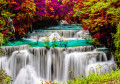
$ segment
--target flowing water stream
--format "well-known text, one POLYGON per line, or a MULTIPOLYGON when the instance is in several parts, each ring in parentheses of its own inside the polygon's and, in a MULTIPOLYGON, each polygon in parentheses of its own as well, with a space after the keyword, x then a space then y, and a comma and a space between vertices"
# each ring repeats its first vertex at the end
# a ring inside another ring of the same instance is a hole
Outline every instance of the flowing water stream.
MULTIPOLYGON (((51 47, 48 49, 43 46, 39 47, 31 47, 27 45, 11 46, 3 46, 2 48, 3 56, 0 57, 0 68, 1 68, 6 71, 7 74, 11 76, 13 80, 13 84, 41 84, 41 81, 50 81, 50 80, 59 82, 61 83, 67 80, 69 80, 73 78, 74 77, 80 77, 81 75, 85 75, 87 76, 91 74, 92 73, 100 73, 98 74, 105 73, 109 73, 111 69, 115 70, 116 65, 115 64, 114 57, 111 52, 107 51, 109 50, 103 51, 105 48, 96 48, 91 45, 87 45, 87 41, 86 43, 85 41, 86 45, 80 46, 75 45, 71 47, 71 46, 64 47, 62 46, 55 47, 51 47), (103 67, 98 67, 101 65, 103 67)), ((49 33, 50 35, 49 37, 51 43, 54 37, 55 37, 59 42, 61 37, 60 34, 62 34, 62 38, 69 41, 74 39, 75 41, 80 40, 91 39, 90 35, 89 37, 89 32, 85 32, 82 30, 81 29, 71 30, 65 29, 67 30, 53 29, 49 29, 47 30, 38 30, 31 34, 29 34, 27 38, 22 38, 25 40, 35 42, 37 38, 38 39, 38 43, 45 40, 46 36, 46 34, 42 35, 38 34, 39 33, 49 33), (39 39, 38 37, 39 35, 39 39)))

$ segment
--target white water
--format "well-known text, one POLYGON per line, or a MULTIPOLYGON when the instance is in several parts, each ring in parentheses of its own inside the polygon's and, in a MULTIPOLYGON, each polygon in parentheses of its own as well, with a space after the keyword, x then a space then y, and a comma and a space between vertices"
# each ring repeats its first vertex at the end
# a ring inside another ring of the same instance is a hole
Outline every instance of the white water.
POLYGON ((3 68, 1 69, 6 70, 6 67, 5 67, 7 63, 7 57, 1 57, 0 60, 0 68, 3 68))
POLYGON ((26 66, 20 70, 20 71, 17 77, 14 82, 14 84, 40 84, 40 78, 37 77, 37 74, 33 67, 29 65, 26 66))
POLYGON ((14 80, 17 76, 20 70, 24 67, 29 64, 31 64, 32 60, 32 55, 27 51, 29 50, 20 50, 22 51, 17 51, 13 52, 11 57, 8 59, 8 66, 9 70, 10 74, 9 72, 10 76, 12 76, 12 77, 14 80))
MULTIPOLYGON (((58 47, 47 49, 43 47, 34 47, 32 48, 26 45, 21 45, 23 46, 17 46, 11 47, 13 46, 6 47, 2 47, 2 51, 5 56, 0 57, 0 68, 1 68, 7 72, 7 74, 11 76, 13 80, 13 84, 41 84, 41 81, 51 81, 49 80, 60 82, 60 83, 73 78, 74 77, 78 77, 81 75, 85 75, 87 76, 91 74, 92 73, 99 73, 99 74, 103 72, 103 73, 110 72, 110 70, 114 69, 115 71, 115 64, 114 57, 111 52, 107 51, 105 52, 101 51, 97 51, 93 46, 84 46, 74 47, 62 48, 58 47), (98 65, 101 65, 102 67, 98 69, 98 65)), ((63 39, 85 39, 82 37, 89 38, 91 37, 88 34, 88 32, 79 31, 73 31, 69 35, 67 31, 65 34, 65 30, 63 36, 66 36, 66 37, 63 37, 63 39), (69 38, 66 38, 67 36, 68 35, 69 38), (74 35, 72 34, 74 32, 74 35)), ((52 33, 49 37, 50 40, 52 41, 55 36, 59 41, 61 38, 60 33, 58 32, 63 32, 61 31, 56 31, 57 33, 52 33)), ((43 40, 47 37, 42 37, 38 40, 42 39, 43 40)), ((28 38, 32 40, 34 39, 32 38, 28 38)))
POLYGON ((53 38, 54 38, 59 41, 62 40, 77 40, 86 39, 84 38, 88 39, 89 38, 90 40, 91 36, 90 36, 88 31, 80 30, 46 30, 42 31, 37 31, 33 33, 41 33, 41 32, 45 33, 49 33, 51 34, 47 37, 46 35, 29 35, 28 38, 24 38, 22 39, 29 40, 30 40, 34 42, 39 41, 46 41, 44 40, 49 39, 51 43, 52 40, 53 42, 53 38))
MULTIPOLYGON (((78 47, 65 49, 57 48, 50 48, 49 50, 45 48, 29 48, 27 45, 26 47, 29 49, 25 50, 27 49, 16 51, 14 51, 10 57, 1 57, 0 60, 0 68, 4 69, 12 78, 14 82, 14 84, 40 84, 40 81, 43 80, 48 80, 46 81, 54 80, 60 82, 62 82, 73 78, 74 77, 79 77, 81 74, 86 76, 90 74, 93 72, 96 73, 96 68, 98 64, 102 65, 103 66, 98 73, 104 72, 109 72, 109 70, 115 69, 115 64, 113 55, 109 52, 106 52, 111 56, 107 56, 105 52, 97 51, 95 50, 91 51, 92 47, 89 46, 85 48, 83 47, 78 47), (112 68, 109 67, 112 66, 112 68), (87 73, 90 72, 92 72, 91 73, 87 73)), ((25 47, 26 46, 21 46, 21 47, 25 47)), ((12 49, 11 47, 10 49, 12 49)), ((20 48, 22 49, 24 48, 20 48)))
POLYGON ((105 73, 110 73, 111 70, 115 70, 116 66, 114 62, 112 61, 108 61, 106 62, 100 62, 88 65, 86 68, 85 73, 86 71, 86 76, 90 75, 92 73, 100 74, 105 73), (100 66, 101 66, 101 67, 100 68, 100 66))

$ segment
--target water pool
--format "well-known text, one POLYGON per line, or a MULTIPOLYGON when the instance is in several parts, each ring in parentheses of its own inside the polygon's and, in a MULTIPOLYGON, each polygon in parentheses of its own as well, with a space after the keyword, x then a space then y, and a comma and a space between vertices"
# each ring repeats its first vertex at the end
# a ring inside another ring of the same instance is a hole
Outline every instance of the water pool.
POLYGON ((32 47, 45 47, 46 44, 48 44, 50 48, 51 47, 70 47, 83 46, 87 46, 92 45, 92 41, 90 40, 73 40, 65 41, 61 41, 47 42, 47 43, 41 41, 37 42, 38 41, 34 42, 33 42, 29 40, 19 39, 21 40, 10 41, 7 43, 6 43, 3 45, 1 46, 16 46, 23 45, 27 44, 32 47))

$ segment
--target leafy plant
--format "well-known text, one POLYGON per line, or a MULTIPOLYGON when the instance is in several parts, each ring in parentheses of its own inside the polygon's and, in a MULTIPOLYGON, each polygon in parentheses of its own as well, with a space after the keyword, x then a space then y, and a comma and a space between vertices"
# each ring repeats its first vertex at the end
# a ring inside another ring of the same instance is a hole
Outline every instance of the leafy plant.
POLYGON ((52 43, 53 48, 54 47, 57 47, 59 44, 56 38, 54 36, 52 43))
POLYGON ((16 15, 11 12, 12 11, 9 6, 9 1, 7 0, 3 0, 1 1, 0 2, 0 31, 3 35, 4 38, 3 39, 4 42, 8 42, 8 40, 10 40, 14 34, 11 33, 13 33, 12 29, 13 31, 13 24, 11 23, 12 21, 11 20, 13 19, 10 19, 16 15), (11 27, 11 25, 12 25, 12 26, 11 27))
POLYGON ((3 35, 4 34, 0 33, 0 56, 2 53, 1 47, 3 43, 3 35))
POLYGON ((4 34, 0 33, 0 47, 2 45, 3 41, 3 35, 4 34))
POLYGON ((11 14, 11 13, 5 10, 3 10, 1 14, 2 16, 7 18, 10 17, 14 17, 15 15, 16 14, 11 14))
POLYGON ((116 34, 113 34, 114 39, 115 37, 114 41, 116 49, 115 53, 115 57, 116 56, 118 61, 120 61, 120 23, 119 23, 116 29, 117 30, 116 34))
POLYGON ((49 35, 47 35, 47 38, 46 36, 44 43, 46 44, 44 45, 48 50, 50 48, 49 43, 50 45, 49 35))
POLYGON ((119 84, 120 82, 120 77, 119 73, 120 75, 120 70, 119 69, 115 71, 111 71, 110 73, 104 74, 99 75, 101 74, 94 74, 94 73, 86 77, 87 76, 80 77, 82 78, 78 77, 74 79, 76 80, 71 80, 67 81, 67 84, 111 84, 109 83, 119 84))
POLYGON ((0 69, 0 84, 10 84, 11 80, 11 79, 4 71, 0 69))

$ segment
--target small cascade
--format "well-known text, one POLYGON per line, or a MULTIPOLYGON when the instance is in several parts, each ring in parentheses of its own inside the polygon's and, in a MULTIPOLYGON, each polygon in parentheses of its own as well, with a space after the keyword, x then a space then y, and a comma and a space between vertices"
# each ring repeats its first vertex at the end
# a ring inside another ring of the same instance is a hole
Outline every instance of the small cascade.
MULTIPOLYGON (((103 62, 107 62, 108 60, 107 56, 105 52, 97 52, 91 51, 93 52, 76 52, 68 54, 66 54, 64 61, 65 59, 65 73, 64 71, 65 75, 65 78, 63 79, 67 80, 71 79, 73 77, 79 77, 81 75, 85 75, 87 73, 88 69, 87 70, 85 73, 86 67, 87 67, 91 65, 96 63, 97 66, 98 62, 102 63, 103 62)), ((115 64, 114 61, 112 60, 113 58, 110 60, 113 61, 113 64, 115 64)))
POLYGON ((16 78, 20 70, 24 67, 29 64, 31 64, 32 60, 31 57, 32 59, 32 54, 31 56, 27 50, 22 50, 20 51, 14 51, 10 58, 8 60, 8 67, 10 72, 10 76, 12 76, 13 80, 16 78))
POLYGON ((62 75, 63 76, 61 73, 63 72, 63 62, 62 64, 65 54, 64 56, 64 52, 59 49, 61 48, 52 48, 49 50, 44 48, 40 49, 42 48, 36 48, 34 49, 34 53, 33 62, 34 60, 33 64, 35 68, 35 69, 37 72, 39 77, 43 78, 49 81, 50 80, 58 80, 62 79, 62 75))
POLYGON ((7 57, 0 57, 0 68, 3 68, 1 69, 6 70, 6 67, 5 67, 7 63, 7 57))
POLYGON ((1 48, 2 52, 3 55, 6 56, 11 56, 13 52, 19 50, 28 49, 30 47, 27 45, 22 45, 18 46, 6 46, 8 47, 5 46, 1 48))
MULTIPOLYGON (((45 35, 40 35, 40 37, 42 37, 46 36, 46 34, 50 35, 52 33, 57 33, 62 36, 66 38, 71 38, 75 36, 75 34, 79 31, 83 31, 81 30, 42 30, 38 31, 34 31, 34 33, 38 34, 43 33, 45 35)), ((29 34, 29 36, 27 37, 31 38, 31 36, 34 36, 35 39, 35 34, 33 35, 34 34, 29 34)))
MULTIPOLYGON (((19 46, 9 46, 0 48, 2 49, 2 53, 4 56, 8 55, 6 56, 11 56, 14 51, 22 50, 26 49, 30 50, 30 52, 34 54, 34 50, 39 48, 32 48, 27 45, 23 45, 19 46)), ((69 53, 77 51, 75 52, 80 52, 93 51, 91 50, 96 49, 92 46, 80 46, 78 47, 71 47, 63 48, 65 47, 61 48, 57 47, 58 48, 62 51, 65 51, 66 49, 67 53, 69 53)), ((38 49, 42 49, 45 54, 46 52, 46 48, 45 47, 41 47, 38 49)))
POLYGON ((85 39, 92 39, 92 37, 90 36, 88 31, 83 30, 81 31, 80 31, 75 34, 75 38, 80 39, 78 38, 85 39))
MULTIPOLYGON (((72 46, 74 47, 68 46, 60 46, 47 48, 42 46, 43 47, 31 47, 27 45, 13 46, 3 46, 1 49, 3 54, 4 55, 0 57, 0 68, 6 71, 7 74, 12 77, 13 81, 13 84, 40 84, 42 80, 46 81, 50 81, 50 80, 59 82, 60 83, 74 78, 75 77, 80 77, 81 75, 85 75, 87 76, 91 74, 92 73, 97 73, 99 74, 104 73, 108 73, 112 70, 115 70, 115 66, 116 67, 113 54, 111 52, 104 48, 96 48, 91 45, 83 45, 83 44, 87 42, 85 41, 84 40, 87 40, 91 39, 91 36, 89 36, 89 32, 87 30, 86 32, 82 30, 76 28, 75 30, 62 30, 58 29, 59 27, 55 29, 57 29, 58 30, 50 29, 34 31, 33 36, 32 34, 27 38, 23 38, 25 39, 32 42, 37 40, 40 41, 44 41, 46 38, 47 37, 51 42, 55 37, 57 41, 60 41, 61 39, 70 41, 74 39, 74 44, 77 44, 77 42, 75 41, 82 40, 82 41, 78 43, 81 44, 81 46, 77 45, 72 46), (48 38, 46 35, 48 34, 42 35, 36 35, 36 33, 48 33, 50 34, 48 38), (62 34, 62 39, 61 37, 62 34)), ((64 26, 64 25, 60 28, 62 29, 64 26)), ((67 27, 65 24, 65 28, 67 27)), ((68 44, 71 45, 73 44, 68 44)))
MULTIPOLYGON (((46 34, 49 35, 50 41, 54 40, 52 39, 54 36, 58 36, 58 40, 57 38, 58 42, 61 38, 61 36, 64 40, 66 40, 77 39, 72 37, 75 37, 76 32, 74 32, 68 31, 68 33, 65 29, 65 33, 63 32, 64 33, 59 33, 59 31, 50 33, 51 34, 46 34), (64 37, 65 38, 63 38, 63 37, 64 37)), ((43 35, 38 35, 34 34, 36 35, 31 35, 27 38, 23 38, 23 39, 28 40, 34 41, 34 42, 38 40, 39 41, 44 41, 46 37, 46 35, 42 36, 43 35)), ((80 38, 80 37, 79 36, 79 38, 80 38)))
POLYGON ((85 71, 86 75, 87 76, 93 73, 100 74, 106 73, 110 73, 111 70, 115 70, 116 69, 116 65, 114 61, 108 61, 106 62, 100 62, 92 64, 91 64, 87 66, 85 71))
POLYGON ((26 66, 20 70, 20 71, 14 83, 15 84, 40 84, 41 82, 40 83, 40 78, 37 77, 37 74, 33 67, 29 65, 26 66))
POLYGON ((34 42, 39 41, 41 42, 42 40, 42 42, 46 40, 46 38, 49 38, 50 42, 54 41, 53 40, 54 37, 57 41, 66 40, 86 40, 87 41, 92 38, 89 34, 89 33, 90 32, 86 31, 80 29, 78 30, 38 30, 33 32, 35 33, 28 34, 27 38, 22 38, 25 40, 29 40, 34 42))
POLYGON ((73 38, 74 37, 76 38, 76 36, 78 37, 81 38, 81 37, 78 36, 81 34, 79 32, 83 33, 84 31, 82 30, 82 28, 79 28, 79 27, 81 27, 81 26, 78 26, 78 28, 73 27, 73 28, 68 28, 66 27, 64 28, 64 26, 63 27, 57 27, 57 28, 56 27, 51 27, 47 29, 34 30, 33 33, 30 33, 27 35, 27 38, 24 38, 24 39, 33 40, 36 41, 37 38, 39 41, 42 41, 40 40, 41 37, 42 39, 45 38, 46 35, 50 35, 50 36, 53 36, 54 34, 59 35, 59 37, 64 37, 64 38, 73 38), (78 34, 76 35, 76 34, 78 34))
POLYGON ((48 37, 44 37, 40 38, 39 41, 45 41, 46 39, 47 38, 51 41, 49 42, 52 42, 54 38, 58 41, 61 39, 60 35, 57 33, 53 33, 48 37))

